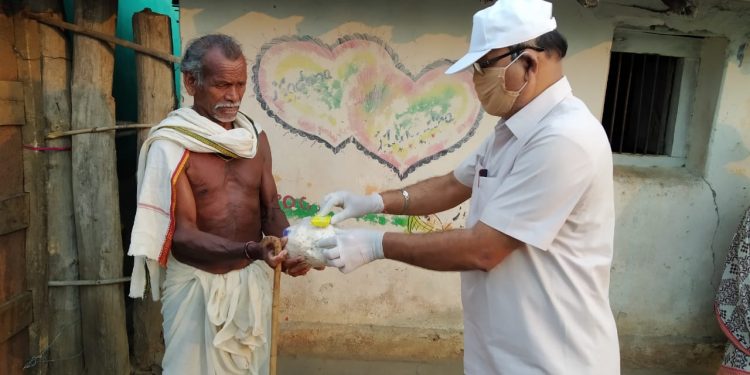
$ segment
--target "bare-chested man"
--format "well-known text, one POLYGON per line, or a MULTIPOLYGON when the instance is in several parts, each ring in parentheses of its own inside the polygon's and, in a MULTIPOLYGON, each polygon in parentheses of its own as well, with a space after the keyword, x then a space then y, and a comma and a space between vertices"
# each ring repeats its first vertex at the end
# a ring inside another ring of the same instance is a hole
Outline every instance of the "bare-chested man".
MULTIPOLYGON (((234 39, 225 35, 215 34, 196 39, 187 46, 181 66, 185 88, 194 98, 193 107, 174 111, 152 131, 141 152, 147 154, 146 160, 139 162, 139 205, 133 235, 136 250, 132 245, 129 253, 137 256, 144 252, 151 272, 154 259, 167 268, 162 293, 166 350, 163 363, 164 374, 264 374, 268 372, 268 351, 270 340, 270 282, 263 261, 272 268, 281 261, 287 273, 293 276, 304 275, 310 268, 299 259, 287 259, 286 252, 274 256, 273 246, 260 243, 264 235, 280 237, 289 223, 278 205, 276 184, 273 178, 270 146, 266 133, 238 110, 247 82, 247 65, 240 46, 234 39), (151 256, 135 238, 161 235, 160 215, 168 215, 166 232, 151 256), (155 227, 156 233, 147 233, 155 227)), ((131 288, 131 295, 144 294, 131 288)))
MULTIPOLYGON (((182 262, 212 273, 221 274, 246 267, 253 261, 245 257, 245 245, 250 240, 249 253, 256 259, 271 260, 258 244, 264 234, 281 237, 283 230, 290 225, 278 204, 276 185, 272 175, 271 152, 266 134, 258 129, 256 157, 250 158, 229 158, 217 153, 190 153, 184 172, 177 181, 176 226, 172 251, 175 258, 182 262)), ((183 63, 182 70, 186 90, 194 99, 193 110, 228 130, 233 129, 235 120, 239 114, 239 106, 247 85, 247 64, 238 46, 230 46, 236 49, 222 47, 226 41, 217 36, 209 35, 191 45, 195 51, 187 50, 184 59, 195 58, 183 63), (217 38, 218 47, 211 47, 212 38, 217 38), (190 65, 194 60, 199 63, 197 70, 190 65)))

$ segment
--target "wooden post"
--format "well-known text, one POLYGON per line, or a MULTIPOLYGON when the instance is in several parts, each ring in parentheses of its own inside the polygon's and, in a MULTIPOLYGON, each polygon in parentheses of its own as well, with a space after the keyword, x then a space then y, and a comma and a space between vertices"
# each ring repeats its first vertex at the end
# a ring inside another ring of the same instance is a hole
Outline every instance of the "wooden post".
MULTIPOLYGON (((78 280, 78 250, 76 245, 75 226, 73 207, 71 155, 69 151, 48 153, 48 180, 46 192, 48 199, 47 232, 48 236, 49 270, 49 280, 78 280)), ((59 29, 40 23, 41 43, 43 103, 43 112, 47 133, 55 131, 67 131, 71 129, 70 88, 70 60, 67 38, 59 29)), ((55 338, 50 344, 49 361, 49 374, 83 374, 79 289, 77 285, 49 288, 50 335, 55 338)), ((36 3, 35 12, 49 12, 48 16, 62 20, 61 0, 43 0, 36 3)), ((47 141, 48 147, 69 148, 71 143, 70 137, 47 141)))
MULTIPOLYGON (((29 221, 25 240, 27 288, 32 291, 33 322, 29 327, 29 348, 32 356, 26 364, 30 374, 46 374, 46 351, 49 345, 47 270, 48 259, 46 218, 47 214, 46 187, 46 155, 36 151, 26 150, 23 155, 24 175, 24 190, 29 196, 29 221)), ((23 145, 43 145, 45 141, 45 127, 42 118, 42 94, 39 24, 35 21, 27 19, 18 14, 14 18, 15 49, 18 57, 18 78, 23 84, 25 124, 22 128, 23 145)), ((24 2, 25 7, 30 6, 24 2)))
MULTIPOLYGON (((165 118, 168 113, 175 109, 176 103, 176 98, 174 90, 174 74, 171 64, 141 53, 136 52, 136 67, 138 91, 138 122, 142 124, 158 123, 165 118)), ((133 30, 135 43, 151 49, 161 50, 165 53, 170 53, 172 49, 172 41, 170 25, 170 20, 168 16, 155 13, 148 8, 133 15, 133 30)), ((139 147, 148 135, 149 128, 138 131, 139 147)))
MULTIPOLYGON (((72 140, 73 189, 79 260, 79 276, 85 280, 110 279, 122 277, 124 252, 122 246, 115 148, 115 133, 109 132, 77 135, 72 140)), ((125 322, 124 296, 122 283, 80 287, 84 361, 87 374, 130 374, 128 343, 125 322)), ((75 35, 73 39, 74 51, 71 93, 73 129, 115 125, 114 101, 111 96, 114 64, 114 49, 111 45, 84 35, 75 35)), ((114 36, 116 22, 117 0, 76 0, 75 5, 75 23, 83 27, 114 36)))
POLYGON ((29 332, 27 328, 33 321, 31 313, 18 304, 30 304, 32 299, 26 284, 26 249, 25 245, 26 229, 29 225, 29 197, 24 188, 24 154, 22 133, 25 123, 24 83, 19 80, 19 65, 23 63, 16 46, 15 23, 20 21, 8 7, 12 4, 5 2, 0 13, 0 61, 4 61, 0 66, 0 158, 3 171, 0 186, 0 286, 0 357, 0 374, 19 374, 29 356, 30 350, 38 350, 33 345, 29 346, 29 332))
MULTIPOLYGON (((138 123, 159 123, 175 107, 174 76, 171 64, 144 54, 136 53, 136 63, 138 103, 138 123)), ((137 370, 146 371, 160 367, 165 348, 161 333, 162 329, 161 303, 146 296, 142 299, 135 299, 133 307, 133 352, 134 365, 137 370)), ((169 17, 147 9, 133 15, 133 30, 135 43, 170 54, 172 47, 169 17)), ((138 133, 138 150, 146 139, 149 129, 140 129, 138 133)))

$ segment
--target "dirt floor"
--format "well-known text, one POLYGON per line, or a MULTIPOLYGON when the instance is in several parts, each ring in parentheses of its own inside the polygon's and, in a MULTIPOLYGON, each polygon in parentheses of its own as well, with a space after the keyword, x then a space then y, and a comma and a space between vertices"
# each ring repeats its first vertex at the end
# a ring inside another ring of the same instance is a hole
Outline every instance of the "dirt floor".
MULTIPOLYGON (((391 375, 459 375, 463 373, 461 362, 428 363, 364 361, 320 359, 316 358, 288 357, 279 357, 279 375, 391 375)), ((692 371, 688 370, 672 371, 653 369, 623 369, 622 375, 715 375, 715 371, 698 370, 692 371)))

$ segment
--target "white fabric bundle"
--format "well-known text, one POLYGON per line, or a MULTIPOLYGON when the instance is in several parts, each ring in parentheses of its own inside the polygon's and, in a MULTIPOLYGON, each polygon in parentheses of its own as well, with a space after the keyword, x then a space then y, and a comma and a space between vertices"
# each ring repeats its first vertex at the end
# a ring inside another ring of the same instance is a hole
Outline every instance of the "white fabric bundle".
POLYGON ((312 225, 310 218, 306 218, 287 229, 287 235, 288 241, 285 248, 288 252, 290 257, 302 257, 306 263, 313 267, 321 267, 326 265, 326 259, 323 253, 323 248, 316 246, 318 240, 335 235, 335 229, 333 225, 328 225, 322 228, 312 225))

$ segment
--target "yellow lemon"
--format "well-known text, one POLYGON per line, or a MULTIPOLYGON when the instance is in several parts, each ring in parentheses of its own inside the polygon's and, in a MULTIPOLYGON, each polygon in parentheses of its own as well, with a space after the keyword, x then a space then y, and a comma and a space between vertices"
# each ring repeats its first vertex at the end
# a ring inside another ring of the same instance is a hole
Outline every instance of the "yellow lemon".
POLYGON ((313 216, 311 219, 311 224, 316 227, 323 228, 327 227, 330 223, 331 217, 329 216, 313 216))

